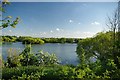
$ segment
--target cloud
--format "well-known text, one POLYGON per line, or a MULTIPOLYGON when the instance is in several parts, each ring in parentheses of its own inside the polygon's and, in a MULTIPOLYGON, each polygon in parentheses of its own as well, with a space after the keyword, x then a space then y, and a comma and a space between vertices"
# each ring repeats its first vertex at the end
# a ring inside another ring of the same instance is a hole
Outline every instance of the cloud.
POLYGON ((84 38, 91 37, 92 37, 96 34, 93 32, 84 32, 76 31, 74 34, 74 36, 77 35, 76 37, 84 38))
POLYGON ((40 32, 36 35, 38 36, 39 35, 43 37, 43 36, 47 35, 47 32, 40 32))
POLYGON ((95 21, 96 22, 90 23, 93 25, 100 25, 100 23, 95 21))
POLYGON ((43 32, 44 36, 46 33, 47 32, 43 32))
POLYGON ((35 36, 39 34, 33 33, 33 36, 35 36))
POLYGON ((52 29, 50 32, 53 33, 52 29))
POLYGON ((55 29, 58 31, 60 31, 60 29, 58 28, 55 29))
POLYGON ((70 23, 74 22, 72 21, 74 20, 69 20, 70 23))
POLYGON ((80 22, 77 24, 82 24, 80 22))
POLYGON ((12 31, 13 30, 9 30, 10 34, 12 31))

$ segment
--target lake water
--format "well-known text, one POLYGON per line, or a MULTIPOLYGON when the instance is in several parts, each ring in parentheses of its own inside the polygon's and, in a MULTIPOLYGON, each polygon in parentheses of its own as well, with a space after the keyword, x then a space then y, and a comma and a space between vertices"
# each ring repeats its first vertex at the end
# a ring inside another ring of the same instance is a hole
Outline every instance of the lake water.
MULTIPOLYGON (((35 52, 40 51, 38 50, 43 50, 43 52, 47 52, 51 54, 52 53, 56 54, 56 55, 61 62, 61 64, 70 64, 77 65, 78 63, 78 58, 76 52, 76 50, 77 44, 73 44, 67 43, 63 44, 57 43, 47 43, 42 45, 36 44, 32 45, 32 51, 35 52)), ((19 50, 21 53, 23 49, 24 51, 25 45, 20 42, 15 42, 17 43, 6 43, 2 45, 2 56, 5 61, 6 59, 8 54, 8 50, 11 48, 19 50)))

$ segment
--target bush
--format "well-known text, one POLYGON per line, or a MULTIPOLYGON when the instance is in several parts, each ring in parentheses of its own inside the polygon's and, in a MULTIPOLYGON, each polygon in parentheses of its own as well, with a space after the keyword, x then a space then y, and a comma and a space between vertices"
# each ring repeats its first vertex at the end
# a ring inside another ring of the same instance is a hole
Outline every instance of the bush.
POLYGON ((19 54, 20 54, 18 50, 11 48, 8 50, 8 55, 7 60, 5 64, 6 67, 14 67, 21 66, 20 62, 20 58, 19 54))
POLYGON ((2 78, 6 80, 7 79, 12 79, 10 78, 17 79, 25 79, 30 80, 27 78, 34 79, 36 79, 34 78, 42 80, 46 80, 57 79, 55 80, 62 79, 67 79, 65 78, 70 79, 75 77, 74 74, 75 76, 74 68, 73 68, 66 66, 54 65, 50 65, 48 66, 29 66, 23 67, 9 68, 3 68, 2 73, 3 71, 2 78))
POLYGON ((42 51, 40 51, 36 54, 37 60, 37 65, 42 65, 40 64, 45 65, 58 64, 59 64, 59 63, 58 59, 55 54, 50 54, 46 52, 46 53, 42 51))

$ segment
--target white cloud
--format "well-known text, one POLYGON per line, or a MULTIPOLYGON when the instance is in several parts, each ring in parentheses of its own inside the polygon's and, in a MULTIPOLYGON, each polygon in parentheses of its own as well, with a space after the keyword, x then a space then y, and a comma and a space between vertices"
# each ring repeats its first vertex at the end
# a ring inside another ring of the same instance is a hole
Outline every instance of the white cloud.
POLYGON ((55 29, 58 31, 60 31, 60 29, 58 28, 55 29))
POLYGON ((12 31, 13 30, 9 30, 10 34, 12 31))
POLYGON ((82 24, 80 22, 77 24, 82 24))
POLYGON ((95 21, 96 22, 90 23, 93 25, 100 25, 100 23, 95 21))
POLYGON ((53 33, 52 29, 50 32, 53 33))
POLYGON ((47 32, 43 32, 44 36, 46 33, 47 32))
POLYGON ((83 38, 92 37, 96 34, 92 32, 87 32, 75 31, 77 32, 70 33, 71 37, 78 38, 83 38))
POLYGON ((35 33, 33 33, 33 36, 38 35, 35 33))
POLYGON ((70 23, 74 22, 72 21, 74 20, 69 20, 70 23))

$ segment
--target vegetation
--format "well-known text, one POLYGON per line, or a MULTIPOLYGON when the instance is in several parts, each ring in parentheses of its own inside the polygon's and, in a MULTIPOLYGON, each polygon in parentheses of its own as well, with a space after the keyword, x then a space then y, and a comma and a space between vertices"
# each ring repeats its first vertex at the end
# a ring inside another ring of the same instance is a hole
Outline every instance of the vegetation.
POLYGON ((17 38, 16 36, 2 36, 2 42, 16 42, 17 38))
MULTIPOLYGON (((95 37, 91 38, 87 38, 79 41, 77 49, 77 53, 80 60, 80 64, 76 66, 64 65, 59 64, 59 62, 57 58, 54 54, 44 53, 42 51, 38 51, 38 53, 36 53, 32 52, 31 45, 27 45, 25 49, 24 49, 22 53, 19 53, 19 55, 14 54, 15 51, 11 53, 15 55, 13 55, 10 57, 8 56, 7 62, 4 63, 3 70, 2 69, 3 74, 2 75, 3 79, 28 79, 26 80, 33 79, 38 79, 42 80, 46 79, 49 80, 53 79, 57 80, 66 79, 79 79, 77 78, 84 79, 91 79, 95 78, 104 79, 119 79, 120 77, 120 71, 119 67, 115 62, 113 54, 113 45, 112 36, 113 32, 105 32, 107 33, 100 32, 102 33, 98 33, 95 37)), ((115 56, 119 58, 119 55, 115 56)), ((118 45, 117 43, 116 45, 118 45)), ((13 51, 12 49, 11 51, 13 51)), ((117 36, 116 37, 117 39, 117 36)), ((119 62, 120 64, 120 61, 119 62)))
POLYGON ((59 64, 59 62, 56 56, 54 55, 56 54, 50 54, 46 52, 47 53, 43 53, 43 51, 38 51, 38 53, 36 53, 32 52, 31 45, 26 45, 26 48, 23 50, 24 51, 20 53, 20 52, 15 49, 11 49, 7 52, 9 52, 7 59, 8 60, 4 63, 4 67, 9 67, 9 68, 13 67, 22 66, 35 65, 33 66, 37 65, 35 66, 46 65, 55 64, 59 64))
MULTIPOLYGON (((27 44, 41 44, 45 42, 46 43, 50 42, 51 43, 64 43, 68 42, 69 43, 78 42, 77 51, 76 51, 78 56, 80 60, 80 64, 79 64, 76 66, 64 65, 60 65, 58 60, 56 56, 53 54, 45 53, 41 51, 37 51, 39 52, 37 53, 32 52, 31 45, 26 45, 25 49, 20 53, 19 51, 12 49, 9 50, 9 54, 6 62, 2 62, 1 58, 0 61, 0 65, 2 65, 2 78, 5 80, 11 79, 14 80, 53 80, 51 79, 58 80, 67 80, 65 79, 72 80, 81 79, 85 80, 97 79, 107 79, 116 80, 120 79, 120 33, 118 27, 120 26, 118 23, 118 11, 112 19, 109 18, 109 20, 110 24, 108 26, 112 29, 109 31, 104 33, 104 32, 97 33, 96 36, 92 38, 88 38, 80 40, 71 38, 42 38, 44 39, 28 37, 3 36, 1 41, 10 42, 20 41, 27 44)), ((2 27, 5 28, 9 26, 7 25, 2 27)))
POLYGON ((98 33, 95 37, 91 38, 87 38, 80 41, 79 41, 77 49, 77 53, 79 58, 80 58, 81 66, 84 70, 85 65, 89 65, 90 69, 95 72, 96 76, 100 76, 112 79, 117 79, 115 78, 119 79, 120 77, 119 70, 120 72, 120 45, 119 47, 120 43, 120 31, 119 29, 120 25, 118 21, 119 21, 118 19, 119 15, 117 14, 119 13, 117 10, 112 18, 109 18, 109 23, 108 25, 110 29, 110 31, 103 33, 105 32, 102 32, 98 33), (93 59, 94 61, 94 62, 92 61, 93 59))
POLYGON ((76 43, 80 40, 82 39, 70 38, 35 38, 27 36, 22 36, 18 37, 14 36, 2 36, 2 41, 5 42, 22 42, 24 44, 38 44, 51 43, 76 43))
MULTIPOLYGON (((18 17, 14 20, 12 20, 12 16, 7 16, 5 17, 1 15, 3 14, 0 14, 0 17, 2 17, 2 21, 1 19, 0 21, 2 24, 1 26, 0 24, 0 29, 2 29, 6 28, 10 26, 14 28, 16 27, 16 26, 19 22, 20 18, 18 17)), ((5 0, 1 3, 3 4, 0 4, 0 12, 6 13, 5 12, 5 11, 4 7, 10 4, 11 3, 6 0, 5 0)))
POLYGON ((22 41, 23 44, 26 44, 24 43, 29 44, 44 44, 44 41, 42 39, 38 38, 24 38, 22 41))
MULTIPOLYGON (((112 38, 112 36, 113 32, 108 32, 104 33, 102 32, 100 33, 99 33, 95 36, 97 37, 92 38, 88 38, 80 41, 79 42, 77 49, 77 52, 78 56, 80 59, 81 66, 84 68, 84 65, 89 65, 89 66, 93 72, 94 71, 96 72, 94 73, 98 76, 103 76, 104 74, 102 73, 104 73, 108 75, 107 78, 119 78, 120 75, 118 72, 120 71, 120 69, 118 65, 119 63, 120 65, 120 59, 119 60, 117 64, 116 65, 115 60, 113 52, 113 42, 111 38, 112 38), (119 76, 117 76, 118 74, 119 76)), ((120 58, 119 54, 118 56, 117 54, 116 57, 116 58, 120 58)), ((120 44, 119 42, 118 44, 120 44)))
POLYGON ((86 75, 88 74, 82 71, 84 70, 80 69, 76 71, 76 68, 68 66, 64 66, 60 65, 61 66, 57 65, 51 65, 49 66, 30 66, 24 67, 8 68, 4 68, 3 71, 3 79, 24 79, 28 80, 32 79, 36 79, 39 80, 37 79, 44 80, 50 80, 55 79, 53 80, 58 80, 71 79, 69 80, 73 79, 74 80, 76 78, 82 78, 86 75))

